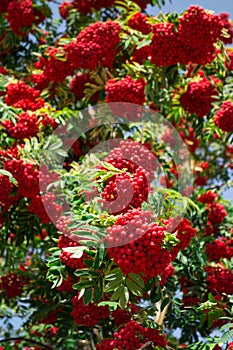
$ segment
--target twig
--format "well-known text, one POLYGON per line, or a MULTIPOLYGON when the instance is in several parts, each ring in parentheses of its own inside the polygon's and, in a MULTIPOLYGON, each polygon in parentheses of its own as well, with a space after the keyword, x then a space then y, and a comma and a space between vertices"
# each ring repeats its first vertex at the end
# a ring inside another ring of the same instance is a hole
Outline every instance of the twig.
POLYGON ((22 340, 39 345, 44 347, 44 348, 52 350, 52 347, 46 345, 37 341, 32 340, 24 337, 15 337, 11 338, 7 338, 0 340, 0 343, 8 342, 18 340, 22 340))
POLYGON ((154 343, 151 341, 150 341, 145 344, 139 349, 137 350, 153 350, 154 346, 154 343))

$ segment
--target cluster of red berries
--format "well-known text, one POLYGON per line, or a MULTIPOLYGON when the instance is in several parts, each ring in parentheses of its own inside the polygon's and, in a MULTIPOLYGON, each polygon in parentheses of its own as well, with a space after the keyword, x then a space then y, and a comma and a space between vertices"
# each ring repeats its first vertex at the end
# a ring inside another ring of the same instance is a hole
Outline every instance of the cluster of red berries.
MULTIPOLYGON (((70 88, 73 93, 77 99, 81 99, 86 96, 84 92, 87 87, 86 86, 87 83, 93 84, 96 82, 90 78, 90 74, 88 73, 79 73, 71 80, 70 84, 70 88)), ((95 93, 91 98, 92 101, 96 103, 98 102, 99 94, 97 93, 95 93)))
POLYGON ((169 264, 161 274, 161 278, 159 284, 160 282, 160 286, 164 286, 164 285, 169 277, 173 275, 174 275, 175 270, 173 265, 171 264, 169 264))
POLYGON ((216 54, 216 50, 214 45, 221 36, 221 32, 224 25, 220 16, 210 14, 200 7, 196 6, 190 6, 186 13, 181 17, 179 19, 179 24, 177 30, 175 28, 173 23, 156 23, 153 27, 153 34, 151 46, 152 52, 152 62, 158 66, 168 66, 177 64, 179 62, 182 64, 187 64, 190 62, 198 64, 206 64, 211 62, 214 58, 216 54))
POLYGON ((226 51, 228 57, 228 61, 225 62, 225 65, 229 71, 232 71, 233 69, 233 50, 231 48, 227 48, 226 51))
POLYGON ((29 86, 22 81, 18 81, 17 83, 11 83, 7 85, 6 90, 5 103, 8 105, 13 106, 17 108, 21 108, 24 110, 30 110, 34 111, 43 107, 44 105, 44 100, 40 98, 40 91, 33 88, 29 86))
POLYGON ((131 208, 140 208, 143 202, 147 200, 148 196, 148 184, 147 179, 145 175, 145 171, 140 167, 135 171, 135 173, 132 178, 131 176, 125 172, 115 175, 106 181, 106 185, 102 193, 102 197, 105 199, 104 206, 105 210, 107 209, 109 213, 116 215, 125 212, 131 208))
POLYGON ((9 180, 8 176, 2 175, 0 175, 0 206, 6 211, 8 210, 11 205, 17 201, 18 197, 17 195, 12 196, 11 194, 14 187, 12 183, 9 180))
POLYGON ((233 42, 233 27, 230 21, 229 20, 229 14, 227 13, 220 13, 219 16, 221 19, 222 24, 224 29, 227 30, 227 36, 221 35, 220 40, 225 44, 232 44, 233 42))
POLYGON ((186 92, 181 95, 180 99, 180 103, 184 110, 189 113, 193 113, 199 116, 199 117, 203 117, 207 115, 211 109, 212 105, 214 101, 213 95, 217 95, 217 92, 209 80, 205 77, 197 81, 193 81, 189 82, 187 88, 186 92))
POLYGON ((211 62, 215 56, 216 50, 214 45, 221 36, 223 24, 219 16, 208 13, 202 8, 198 6, 190 6, 187 12, 180 18, 180 22, 178 26, 178 30, 179 38, 181 45, 182 45, 187 56, 187 61, 198 64, 205 64, 211 62))
POLYGON ((222 130, 228 132, 233 132, 233 104, 229 101, 225 101, 221 106, 219 110, 218 110, 214 119, 215 124, 222 130))
POLYGON ((26 163, 21 159, 12 159, 14 160, 9 160, 5 162, 5 169, 10 172, 17 181, 18 183, 18 194, 23 197, 30 198, 32 198, 39 194, 39 171, 37 170, 35 165, 31 163, 26 163))
POLYGON ((132 59, 131 60, 140 64, 143 64, 143 61, 149 59, 149 58, 151 54, 151 50, 150 46, 146 45, 138 49, 136 47, 133 53, 132 59))
POLYGON ((171 261, 171 256, 168 250, 162 248, 162 243, 165 236, 164 232, 165 228, 155 223, 150 223, 152 216, 152 212, 142 212, 138 210, 129 210, 127 213, 117 219, 116 223, 111 227, 107 229, 108 235, 107 233, 106 240, 108 246, 112 246, 114 248, 108 248, 109 255, 121 269, 123 273, 127 274, 131 272, 134 273, 142 273, 145 280, 149 280, 151 277, 155 277, 164 271, 171 261))
POLYGON ((96 347, 97 350, 111 350, 116 349, 133 350, 141 348, 144 344, 150 341, 156 346, 163 348, 165 348, 166 344, 166 339, 164 335, 159 334, 158 330, 150 328, 145 328, 135 321, 131 321, 126 324, 126 326, 119 331, 114 333, 114 339, 105 339, 101 344, 97 344, 96 347))
POLYGON ((145 101, 145 96, 144 91, 146 83, 144 79, 141 78, 137 80, 133 80, 131 76, 126 76, 126 77, 119 80, 113 79, 108 80, 105 86, 105 90, 107 94, 106 98, 106 102, 126 102, 133 103, 139 105, 143 105, 145 101))
POLYGON ((104 205, 111 213, 118 214, 122 212, 126 212, 129 208, 139 208, 143 202, 147 200, 150 186, 150 182, 153 178, 154 172, 158 166, 157 158, 143 145, 130 140, 121 141, 118 147, 114 147, 111 151, 108 157, 104 158, 105 162, 112 164, 116 168, 120 170, 125 170, 121 174, 117 174, 107 179, 102 195, 106 201, 104 205))
POLYGON ((0 290, 4 290, 8 298, 13 298, 19 296, 23 293, 23 289, 25 285, 26 279, 23 277, 15 273, 8 273, 7 275, 3 276, 0 277, 0 290))
POLYGON ((44 224, 48 224, 52 222, 57 222, 57 221, 60 217, 61 216, 63 211, 63 207, 59 204, 55 202, 56 197, 54 193, 49 192, 44 194, 40 195, 39 194, 31 198, 31 202, 28 208, 30 212, 36 214, 40 219, 43 225, 44 224))
POLYGON ((18 35, 24 35, 30 30, 32 25, 35 21, 35 17, 33 4, 31 0, 11 0, 6 10, 7 10, 7 19, 13 32, 18 35))
POLYGON ((66 19, 69 15, 70 10, 73 8, 73 3, 65 1, 66 2, 64 2, 60 5, 59 6, 59 10, 60 14, 63 19, 66 19))
POLYGON ((202 203, 205 204, 212 204, 214 202, 218 199, 218 194, 213 192, 213 191, 210 190, 206 192, 199 196, 198 195, 197 201, 202 203))
POLYGON ((150 33, 152 29, 151 25, 147 22, 147 17, 146 15, 141 13, 142 12, 138 12, 132 16, 128 22, 128 26, 133 29, 139 31, 143 34, 145 35, 150 33))
POLYGON ((49 48, 46 53, 47 58, 41 57, 39 63, 38 61, 36 66, 40 69, 43 70, 42 77, 45 78, 46 84, 51 81, 56 83, 60 83, 61 82, 68 76, 73 74, 74 70, 74 69, 73 65, 69 62, 65 51, 60 49, 61 48, 49 48))
POLYGON ((215 267, 208 267, 207 270, 208 275, 207 280, 209 290, 215 295, 216 294, 220 294, 225 293, 231 295, 233 290, 233 272, 222 265, 220 264, 219 264, 215 267))
POLYGON ((213 225, 218 225, 222 223, 224 219, 227 215, 227 213, 225 209, 224 205, 223 205, 219 203, 213 203, 209 205, 208 206, 209 211, 208 216, 208 222, 213 225))
POLYGON ((74 292, 73 287, 74 283, 75 283, 71 276, 68 276, 66 280, 63 281, 61 285, 57 287, 57 290, 64 292, 70 293, 74 292))
POLYGON ((175 30, 173 23, 156 23, 152 29, 153 33, 152 42, 150 46, 151 48, 151 62, 158 66, 169 66, 174 65, 181 61, 181 58, 183 53, 182 48, 179 42, 178 34, 175 30))
MULTIPOLYGON (((176 233, 176 238, 180 241, 177 245, 173 247, 170 253, 171 253, 172 259, 173 260, 175 259, 179 251, 184 249, 189 246, 191 241, 192 237, 194 237, 196 233, 196 229, 192 227, 189 220, 185 219, 181 220, 178 226, 172 231, 176 233)), ((167 223, 167 224, 166 228, 168 232, 171 232, 172 230, 172 227, 176 226, 175 221, 177 220, 173 219, 169 219, 167 223)))
POLYGON ((74 318, 76 324, 86 326, 94 326, 98 324, 100 320, 109 318, 109 310, 108 306, 97 306, 93 304, 89 304, 86 306, 84 305, 82 300, 81 299, 80 300, 78 295, 76 295, 72 300, 73 306, 73 310, 71 314, 74 318))
POLYGON ((76 258, 72 258, 72 253, 65 252, 63 249, 64 248, 71 247, 75 247, 80 245, 78 242, 71 239, 62 234, 59 238, 58 247, 58 248, 62 250, 60 256, 61 261, 66 265, 74 269, 81 269, 85 267, 83 260, 86 256, 86 254, 84 254, 82 258, 78 259, 76 258))
POLYGON ((218 262, 221 258, 225 258, 230 260, 233 256, 233 239, 231 238, 227 239, 226 237, 219 237, 221 238, 215 240, 211 243, 207 243, 206 246, 206 252, 208 257, 211 261, 215 261, 218 262))
POLYGON ((94 70, 100 65, 105 67, 112 68, 114 61, 116 53, 115 47, 119 43, 120 39, 119 35, 121 28, 119 24, 110 20, 104 22, 97 22, 91 25, 80 32, 77 37, 76 42, 72 42, 64 47, 64 48, 67 53, 67 63, 76 68, 80 68, 94 70))
POLYGON ((38 120, 37 116, 34 114, 30 114, 26 112, 23 112, 17 116, 17 123, 15 124, 10 120, 2 121, 2 125, 6 130, 9 135, 14 138, 23 140, 25 138, 29 138, 35 136, 36 136, 39 131, 38 120))

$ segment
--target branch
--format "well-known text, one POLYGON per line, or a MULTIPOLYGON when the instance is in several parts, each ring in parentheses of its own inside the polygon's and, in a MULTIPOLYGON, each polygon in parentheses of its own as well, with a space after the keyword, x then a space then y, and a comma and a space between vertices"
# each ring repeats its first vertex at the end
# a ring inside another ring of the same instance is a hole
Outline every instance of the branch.
POLYGON ((137 350, 153 350, 154 346, 154 343, 151 341, 150 341, 145 344, 139 349, 137 350))
POLYGON ((36 344, 44 347, 44 348, 52 350, 52 347, 46 345, 37 341, 32 340, 24 337, 14 337, 12 338, 7 338, 0 340, 0 343, 8 342, 18 340, 22 340, 22 341, 24 340, 28 342, 36 344))

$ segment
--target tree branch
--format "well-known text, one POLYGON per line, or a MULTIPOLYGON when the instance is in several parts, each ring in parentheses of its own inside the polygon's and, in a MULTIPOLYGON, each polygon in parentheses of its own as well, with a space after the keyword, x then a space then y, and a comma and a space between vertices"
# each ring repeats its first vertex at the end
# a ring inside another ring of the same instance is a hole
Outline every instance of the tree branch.
POLYGON ((10 338, 7 338, 0 340, 0 343, 8 342, 18 340, 22 340, 39 345, 44 347, 44 348, 52 350, 52 347, 49 346, 44 344, 37 341, 32 340, 27 338, 21 337, 14 337, 10 338))
POLYGON ((139 349, 137 350, 153 350, 154 346, 154 343, 151 341, 150 341, 145 344, 139 349))

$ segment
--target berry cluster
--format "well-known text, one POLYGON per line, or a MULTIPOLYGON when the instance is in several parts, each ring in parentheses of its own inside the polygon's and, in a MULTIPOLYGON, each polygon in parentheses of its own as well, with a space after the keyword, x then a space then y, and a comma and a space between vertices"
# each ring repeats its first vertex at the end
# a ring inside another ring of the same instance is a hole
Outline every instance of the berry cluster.
POLYGON ((30 110, 34 111, 43 107, 44 105, 44 100, 39 98, 40 96, 40 91, 33 88, 29 86, 22 81, 18 81, 17 83, 11 83, 7 85, 6 89, 5 104, 13 106, 17 108, 21 108, 26 111, 26 110, 30 110))
POLYGON ((30 163, 26 163, 21 159, 12 159, 14 160, 9 160, 5 162, 5 169, 11 173, 17 181, 18 183, 18 194, 23 197, 30 198, 32 198, 38 195, 40 191, 39 190, 39 172, 36 168, 34 164, 30 163))
POLYGON ((157 23, 153 26, 152 30, 153 34, 151 46, 151 61, 157 66, 169 66, 177 64, 182 58, 183 53, 182 48, 179 42, 178 34, 175 30, 173 23, 157 23))
POLYGON ((227 239, 226 237, 219 237, 221 238, 215 240, 211 243, 207 243, 206 246, 206 252, 208 256, 208 257, 211 261, 215 261, 218 262, 221 258, 225 258, 230 260, 233 256, 233 239, 231 238, 227 239))
POLYGON ((208 216, 208 222, 212 224, 213 225, 217 225, 222 223, 224 219, 227 215, 227 213, 225 209, 224 205, 217 203, 213 203, 208 206, 209 211, 208 216))
POLYGON ((233 27, 230 21, 229 20, 229 14, 227 13, 220 13, 219 16, 220 18, 224 29, 228 31, 227 32, 228 37, 221 35, 220 40, 225 44, 232 44, 233 42, 233 27))
POLYGON ((195 6, 190 6, 187 12, 180 18, 180 22, 178 27, 179 39, 185 51, 190 62, 198 64, 205 64, 211 62, 215 56, 215 49, 214 45, 221 36, 223 25, 219 16, 208 13, 202 8, 195 6))
POLYGON ((0 206, 6 211, 8 210, 11 205, 17 201, 18 197, 17 195, 12 196, 11 193, 14 187, 12 183, 9 180, 8 176, 2 175, 0 175, 0 206))
POLYGON ((214 192, 210 190, 208 191, 203 194, 199 196, 198 195, 197 201, 200 202, 204 204, 211 204, 217 200, 218 198, 218 194, 214 193, 214 192))
POLYGON ((215 124, 222 130, 228 132, 233 132, 233 104, 229 101, 225 101, 221 106, 219 110, 218 110, 214 119, 215 124))
POLYGON ((28 114, 27 112, 23 112, 17 116, 17 122, 15 125, 12 121, 8 120, 2 122, 2 125, 6 130, 10 136, 14 138, 23 140, 25 138, 29 138, 35 136, 36 136, 39 131, 38 123, 38 119, 36 115, 34 114, 28 114))
POLYGON ((169 277, 173 275, 174 275, 175 270, 172 264, 169 264, 162 273, 161 275, 160 286, 164 286, 164 285, 166 282, 168 278, 169 277))
POLYGON ((175 28, 173 23, 156 23, 153 27, 153 34, 151 47, 152 51, 152 62, 158 66, 168 66, 177 64, 179 62, 182 64, 187 64, 190 62, 198 64, 206 64, 211 62, 214 58, 216 54, 216 50, 214 45, 221 36, 221 32, 224 25, 220 16, 210 14, 200 7, 196 6, 190 6, 186 13, 179 19, 179 24, 177 30, 175 28))
POLYGON ((141 13, 142 12, 138 12, 132 16, 128 22, 128 26, 133 29, 139 31, 143 34, 145 35, 150 33, 152 29, 151 25, 147 22, 147 17, 146 15, 141 13))
POLYGON ((74 283, 75 283, 71 276, 67 276, 69 277, 67 279, 63 281, 61 285, 57 287, 57 290, 64 292, 70 293, 74 292, 73 287, 74 283))
POLYGON ((208 114, 211 109, 212 105, 214 101, 213 95, 217 95, 217 92, 209 80, 205 77, 197 81, 193 81, 188 84, 186 92, 181 95, 180 99, 180 103, 186 112, 190 113, 194 113, 200 117, 203 117, 208 114))
POLYGON ((130 210, 125 214, 118 218, 115 224, 107 230, 106 243, 110 246, 116 246, 113 248, 108 248, 109 255, 121 269, 123 273, 127 274, 131 272, 134 273, 142 273, 145 280, 149 280, 151 277, 155 277, 162 272, 168 266, 171 261, 171 256, 168 250, 162 248, 162 243, 165 236, 163 227, 155 223, 150 223, 152 216, 152 212, 142 212, 138 210, 130 210))
MULTIPOLYGON (((175 246, 173 247, 171 251, 172 259, 173 261, 175 259, 179 251, 184 249, 189 246, 191 241, 192 237, 194 237, 196 233, 196 229, 192 227, 188 219, 183 219, 176 228, 175 230, 176 234, 176 238, 179 239, 179 243, 175 246)), ((174 220, 170 219, 167 224, 166 230, 170 231, 170 227, 172 228, 174 225, 174 220)))
POLYGON ((150 341, 155 345, 165 349, 166 344, 166 340, 164 335, 160 335, 157 329, 145 328, 135 321, 131 321, 126 324, 126 326, 119 331, 114 333, 114 339, 107 339, 103 340, 102 344, 97 344, 96 347, 97 350, 111 350, 116 349, 133 350, 141 348, 144 344, 150 341))
POLYGON ((65 19, 68 17, 70 11, 73 7, 73 4, 70 2, 64 1, 66 2, 64 2, 60 5, 59 6, 59 11, 62 18, 65 19))
POLYGON ((215 295, 216 294, 220 294, 224 293, 229 294, 231 295, 233 290, 233 272, 220 264, 219 264, 215 267, 208 267, 207 270, 208 275, 207 280, 209 290, 215 295))
POLYGON ((86 326, 94 326, 99 323, 100 320, 109 318, 109 308, 106 306, 101 306, 99 307, 93 304, 89 304, 86 306, 84 305, 82 300, 81 299, 80 300, 78 295, 76 295, 72 300, 73 306, 73 310, 71 314, 74 318, 76 324, 86 326))
POLYGON ((4 290, 8 298, 13 298, 19 296, 23 293, 23 289, 26 281, 25 278, 15 273, 8 273, 7 275, 3 276, 0 277, 0 290, 4 290))
POLYGON ((133 80, 131 76, 126 76, 126 77, 120 80, 113 79, 109 80, 108 81, 105 86, 105 90, 107 94, 106 98, 106 102, 128 102, 140 105, 143 105, 145 101, 145 97, 144 90, 146 84, 144 80, 144 79, 133 80))
POLYGON ((228 61, 225 62, 225 65, 229 71, 233 71, 233 50, 231 48, 227 48, 226 51, 228 57, 228 61))
POLYGON ((116 168, 120 170, 126 170, 119 174, 115 175, 106 180, 104 189, 102 195, 105 200, 104 206, 112 213, 117 214, 125 212, 130 208, 139 208, 143 202, 147 200, 150 187, 150 182, 154 176, 154 172, 158 166, 157 158, 143 145, 130 140, 120 142, 118 147, 114 147, 111 151, 108 157, 104 158, 105 162, 112 164, 116 168))
MULTIPOLYGON (((47 58, 41 57, 39 62, 37 62, 37 67, 43 71, 41 75, 41 79, 43 80, 45 79, 46 84, 51 81, 57 83, 63 82, 63 81, 67 76, 72 75, 74 71, 74 67, 73 66, 68 60, 66 52, 62 50, 59 48, 49 48, 46 53, 47 58)), ((38 76, 37 79, 39 79, 38 76)))
POLYGON ((138 49, 137 50, 137 46, 135 49, 133 53, 132 59, 131 60, 140 64, 143 64, 143 61, 149 59, 151 55, 151 50, 150 46, 147 45, 142 47, 138 49))
POLYGON ((33 23, 34 23, 35 19, 33 4, 31 0, 11 0, 7 8, 7 19, 13 32, 18 35, 24 35, 30 30, 33 23))
POLYGON ((53 193, 49 192, 45 194, 33 196, 33 198, 31 198, 31 202, 28 208, 30 212, 36 214, 40 219, 42 223, 43 224, 47 224, 53 222, 57 222, 57 221, 60 217, 62 215, 63 209, 61 205, 56 203, 55 201, 56 197, 53 193))
POLYGON ((109 213, 116 215, 125 212, 131 208, 140 208, 143 202, 147 200, 148 196, 148 188, 147 179, 145 175, 145 171, 140 167, 135 171, 134 177, 130 177, 130 175, 125 172, 119 175, 118 174, 113 176, 106 181, 106 185, 102 193, 102 196, 105 200, 104 204, 104 208, 108 210, 109 213))
POLYGON ((121 28, 119 24, 110 20, 104 22, 97 22, 91 25, 80 32, 77 37, 76 42, 72 42, 64 47, 64 48, 67 53, 67 60, 69 64, 75 68, 80 68, 94 70, 100 65, 110 68, 112 68, 114 61, 116 52, 115 47, 119 43, 120 39, 119 35, 121 28))

